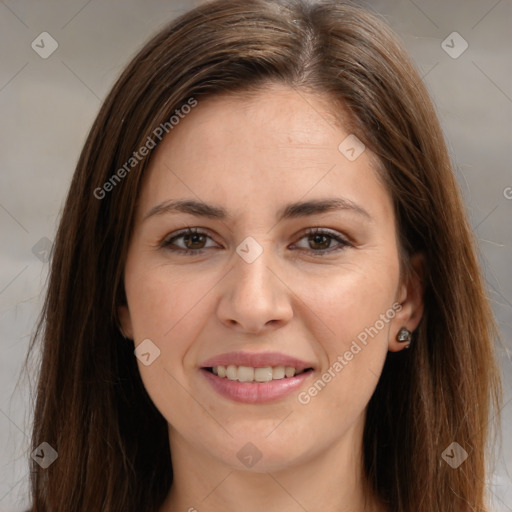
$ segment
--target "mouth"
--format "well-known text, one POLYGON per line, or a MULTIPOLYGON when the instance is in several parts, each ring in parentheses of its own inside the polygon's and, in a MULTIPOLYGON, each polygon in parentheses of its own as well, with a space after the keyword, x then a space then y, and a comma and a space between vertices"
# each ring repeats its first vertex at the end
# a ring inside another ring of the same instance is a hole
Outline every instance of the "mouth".
POLYGON ((234 401, 246 403, 261 403, 275 401, 283 398, 295 391, 314 373, 313 365, 285 355, 276 353, 249 353, 239 352, 219 356, 205 362, 200 368, 201 372, 216 392, 224 397, 234 401))

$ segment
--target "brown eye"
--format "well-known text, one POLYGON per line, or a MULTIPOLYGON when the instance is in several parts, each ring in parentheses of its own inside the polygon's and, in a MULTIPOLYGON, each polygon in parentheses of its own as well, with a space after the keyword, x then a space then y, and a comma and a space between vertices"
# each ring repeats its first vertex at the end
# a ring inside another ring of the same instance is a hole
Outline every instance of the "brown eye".
POLYGON ((316 228, 308 231, 300 240, 306 240, 307 247, 299 247, 296 243, 296 246, 309 252, 315 255, 322 255, 341 250, 352 245, 338 233, 322 229, 316 228))
POLYGON ((319 234, 309 235, 309 239, 310 247, 314 250, 324 250, 328 249, 330 245, 333 238, 325 235, 319 234))
POLYGON ((165 238, 161 243, 161 247, 169 250, 175 252, 187 254, 202 254, 203 250, 215 247, 211 245, 207 247, 208 240, 212 238, 207 233, 194 229, 189 228, 189 229, 177 233, 165 238))
POLYGON ((193 233, 195 234, 185 235, 182 237, 187 248, 188 249, 202 249, 206 241, 206 236, 198 233, 193 233))

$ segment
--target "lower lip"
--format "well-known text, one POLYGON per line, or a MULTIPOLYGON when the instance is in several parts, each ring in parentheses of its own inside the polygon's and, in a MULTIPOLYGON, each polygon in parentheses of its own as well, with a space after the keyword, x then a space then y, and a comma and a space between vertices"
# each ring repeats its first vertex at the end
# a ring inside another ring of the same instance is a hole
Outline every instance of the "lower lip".
POLYGON ((247 403, 262 403, 274 401, 286 396, 296 391, 313 372, 310 370, 293 377, 285 377, 285 378, 262 383, 233 381, 223 377, 219 377, 207 370, 201 368, 201 372, 216 391, 220 394, 227 398, 238 402, 247 403))

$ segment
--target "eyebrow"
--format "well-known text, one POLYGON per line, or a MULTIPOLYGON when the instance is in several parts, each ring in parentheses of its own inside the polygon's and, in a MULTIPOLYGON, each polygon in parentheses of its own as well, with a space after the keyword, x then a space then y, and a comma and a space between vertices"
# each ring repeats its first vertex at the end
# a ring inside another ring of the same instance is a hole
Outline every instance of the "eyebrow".
MULTIPOLYGON (((277 213, 277 220, 279 221, 315 215, 332 211, 350 211, 360 215, 368 220, 372 220, 370 214, 363 208, 349 199, 343 198, 329 198, 300 202, 296 202, 288 204, 277 213)), ((183 200, 171 200, 165 201, 150 209, 143 219, 143 221, 151 217, 165 214, 178 213, 185 213, 200 217, 205 217, 211 219, 226 220, 234 217, 221 207, 190 199, 183 200)))

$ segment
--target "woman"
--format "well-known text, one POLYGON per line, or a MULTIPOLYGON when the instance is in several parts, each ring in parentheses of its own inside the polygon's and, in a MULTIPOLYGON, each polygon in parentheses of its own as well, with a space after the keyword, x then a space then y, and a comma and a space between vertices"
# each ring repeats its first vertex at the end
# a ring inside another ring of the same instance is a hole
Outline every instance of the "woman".
POLYGON ((103 105, 81 154, 56 238, 48 294, 40 327, 43 351, 33 435, 34 450, 46 441, 59 455, 45 470, 35 460, 32 475, 33 511, 67 510, 150 511, 206 510, 478 511, 485 511, 485 451, 491 407, 499 403, 500 389, 493 353, 494 327, 475 253, 475 246, 434 109, 418 74, 388 28, 367 12, 340 2, 218 0, 204 4, 180 17, 151 40, 127 67, 103 105))

